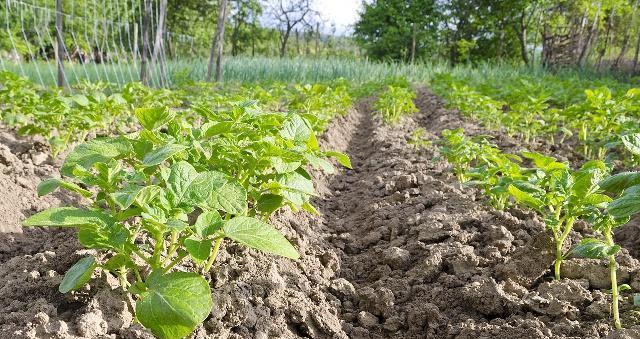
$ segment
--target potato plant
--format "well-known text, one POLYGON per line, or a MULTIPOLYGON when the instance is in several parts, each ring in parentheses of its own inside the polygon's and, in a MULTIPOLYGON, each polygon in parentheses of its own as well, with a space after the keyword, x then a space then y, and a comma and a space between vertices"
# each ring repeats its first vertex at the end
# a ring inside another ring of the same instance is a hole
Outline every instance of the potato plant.
POLYGON ((388 85, 386 89, 381 93, 379 95, 377 100, 374 105, 374 107, 383 120, 388 123, 393 124, 397 123, 403 115, 408 115, 417 112, 418 110, 413 102, 416 95, 412 89, 408 87, 401 87, 390 85, 388 85))
POLYGON ((38 195, 45 195, 60 188, 82 195, 89 204, 84 207, 61 207, 49 209, 33 215, 23 223, 27 226, 74 227, 78 229, 78 239, 84 247, 97 250, 98 256, 87 256, 79 260, 65 275, 59 289, 62 294, 78 289, 90 280, 94 270, 102 270, 118 276, 123 293, 134 297, 136 319, 159 338, 181 338, 192 332, 211 312, 212 302, 209 282, 199 273, 175 270, 176 266, 188 260, 205 274, 212 268, 222 243, 227 239, 248 247, 292 259, 300 258, 298 252, 282 234, 267 222, 270 214, 286 205, 315 212, 309 200, 314 194, 313 182, 304 167, 311 165, 330 172, 334 168, 325 158, 334 155, 344 166, 350 166, 348 157, 341 153, 320 151, 310 123, 296 113, 264 113, 256 105, 244 104, 229 110, 214 112, 204 107, 198 108, 197 113, 205 122, 200 125, 190 123, 173 111, 161 107, 135 110, 135 115, 142 129, 127 135, 95 139, 78 146, 68 155, 61 169, 62 179, 53 178, 43 181, 38 187, 38 195))

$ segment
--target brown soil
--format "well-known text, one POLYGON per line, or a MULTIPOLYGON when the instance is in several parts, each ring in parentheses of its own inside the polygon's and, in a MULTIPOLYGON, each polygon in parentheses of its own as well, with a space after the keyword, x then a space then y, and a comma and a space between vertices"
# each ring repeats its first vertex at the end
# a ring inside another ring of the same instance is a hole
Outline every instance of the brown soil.
MULTIPOLYGON (((486 133, 476 124, 463 121, 455 111, 444 109, 441 101, 425 89, 419 89, 417 104, 421 111, 393 126, 384 125, 371 113, 370 100, 365 100, 347 116, 336 119, 322 139, 323 148, 347 151, 355 167, 330 176, 316 173, 319 197, 315 202, 322 216, 284 211, 271 220, 299 248, 302 258, 296 262, 263 254, 226 242, 211 277, 215 303, 211 315, 195 333, 194 338, 640 338, 640 332, 628 294, 622 304, 624 331, 613 331, 610 325, 607 266, 601 261, 569 259, 563 268, 567 280, 551 281, 552 256, 550 238, 544 231, 544 224, 533 213, 516 209, 500 213, 486 206, 480 193, 459 185, 445 162, 437 159, 436 145, 421 150, 406 143, 414 128, 425 127, 429 139, 435 140, 443 128, 463 127, 470 134, 486 133)), ((150 338, 149 334, 133 321, 113 278, 102 274, 83 290, 68 297, 56 291, 62 275, 83 253, 70 230, 30 229, 18 234, 20 219, 49 206, 78 202, 63 194, 41 200, 33 191, 38 181, 54 172, 56 167, 33 156, 41 151, 37 142, 12 138, 9 132, 1 132, 0 145, 0 207, 2 232, 0 236, 0 338, 150 338)), ((620 281, 640 290, 639 262, 624 248, 618 257, 620 281)), ((519 148, 518 141, 498 136, 495 141, 507 150, 519 148)), ((571 240, 578 241, 585 227, 578 224, 571 240)))

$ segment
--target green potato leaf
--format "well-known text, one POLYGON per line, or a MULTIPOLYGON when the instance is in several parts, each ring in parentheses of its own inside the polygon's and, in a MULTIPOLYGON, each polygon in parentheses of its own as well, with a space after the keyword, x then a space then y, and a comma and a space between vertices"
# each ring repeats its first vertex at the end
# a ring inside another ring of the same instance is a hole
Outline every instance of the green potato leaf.
POLYGON ((70 291, 75 290, 81 287, 85 284, 91 279, 92 273, 96 266, 95 258, 92 256, 88 256, 81 259, 77 262, 66 272, 62 281, 59 286, 59 291, 62 293, 66 293, 70 291))
POLYGON ((222 210, 231 214, 241 214, 245 212, 247 208, 247 191, 238 183, 226 175, 219 172, 210 171, 200 173, 192 181, 186 189, 184 193, 184 202, 200 207, 206 210, 222 210))
POLYGON ((84 189, 76 184, 68 182, 55 178, 50 178, 43 181, 39 184, 37 188, 37 192, 38 196, 43 196, 51 193, 59 187, 61 187, 73 192, 75 192, 85 197, 90 197, 94 194, 89 191, 84 189))
POLYGON ((591 238, 585 238, 578 243, 571 251, 571 255, 578 257, 588 258, 593 259, 604 259, 612 255, 615 255, 620 249, 620 245, 608 245, 602 241, 597 239, 591 238))
POLYGON ((300 116, 296 114, 292 114, 287 121, 286 120, 279 134, 286 140, 291 140, 297 142, 307 142, 313 132, 311 127, 309 123, 305 119, 300 116))
POLYGON ((238 216, 225 222, 223 227, 224 235, 233 240, 246 246, 265 252, 274 254, 293 259, 298 259, 299 255, 297 251, 281 233, 270 225, 255 218, 238 216))
POLYGON ((632 193, 624 194, 611 202, 607 207, 607 211, 615 218, 622 218, 630 216, 640 212, 640 192, 636 192, 632 193))
POLYGON ((283 205, 283 199, 284 199, 281 195, 271 194, 262 194, 257 202, 256 210, 265 214, 269 215, 275 211, 283 205))
POLYGON ((106 163, 110 160, 119 158, 132 152, 133 148, 131 144, 127 139, 119 137, 107 138, 94 139, 79 145, 67 156, 61 168, 61 174, 68 176, 72 176, 74 167, 78 165, 86 169, 90 169, 95 163, 106 163))
POLYGON ((539 210, 544 206, 544 203, 539 199, 513 185, 509 185, 508 190, 511 195, 516 199, 516 201, 534 209, 539 210))
POLYGON ((610 176, 606 178, 599 183, 600 188, 605 191, 617 194, 619 194, 628 188, 636 185, 640 184, 640 172, 623 172, 610 176))
POLYGON ((141 324, 152 332, 157 337, 163 339, 176 339, 185 337, 193 331, 209 314, 213 305, 209 284, 204 278, 195 273, 179 272, 173 272, 165 275, 153 273, 146 282, 147 289, 139 295, 140 299, 136 304, 136 315, 141 324))
POLYGON ((159 164, 173 156, 178 153, 185 150, 187 147, 183 145, 175 144, 167 144, 146 154, 143 159, 143 165, 146 167, 154 166, 159 164))
POLYGON ((339 164, 347 168, 352 169, 352 165, 349 156, 343 153, 335 151, 328 151, 323 153, 327 156, 332 157, 333 157, 337 160, 339 164))
POLYGON ((134 112, 134 114, 140 123, 145 129, 150 130, 155 130, 170 122, 175 116, 174 112, 164 107, 154 107, 150 108, 137 108, 134 112))
POLYGON ((201 240, 190 238, 184 239, 184 245, 187 251, 193 260, 197 264, 202 264, 209 256, 211 252, 212 243, 212 239, 207 239, 201 240))
POLYGON ((66 227, 99 226, 103 227, 112 225, 117 221, 113 217, 101 211, 95 210, 90 210, 72 207, 56 207, 40 212, 26 219, 22 224, 26 226, 43 226, 66 227))
POLYGON ((222 227, 222 218, 219 213, 220 212, 213 210, 215 211, 205 211, 199 215, 196 221, 193 226, 194 232, 203 239, 213 234, 222 227))

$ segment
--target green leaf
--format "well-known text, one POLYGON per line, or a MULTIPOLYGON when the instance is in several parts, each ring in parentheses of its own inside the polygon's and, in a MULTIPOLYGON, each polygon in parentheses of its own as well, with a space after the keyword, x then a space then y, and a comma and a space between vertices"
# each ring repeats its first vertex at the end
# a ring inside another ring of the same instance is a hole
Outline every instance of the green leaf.
POLYGON ((102 268, 109 271, 114 271, 118 270, 123 267, 130 267, 134 265, 131 261, 131 259, 126 255, 122 253, 119 253, 110 258, 106 263, 102 265, 102 268))
POLYGON ((114 224, 116 220, 109 215, 97 210, 90 210, 72 207, 56 207, 40 212, 26 219, 23 223, 24 226, 43 226, 66 227, 97 226, 108 226, 114 224))
POLYGON ((162 339, 172 339, 183 338, 192 332, 210 314, 213 304, 210 287, 206 280, 197 274, 184 272, 173 272, 165 275, 152 274, 146 283, 147 290, 140 294, 140 299, 136 304, 136 316, 140 323, 147 328, 156 336, 162 339))
POLYGON ((234 123, 233 121, 224 121, 215 124, 207 128, 203 135, 203 138, 210 138, 217 135, 230 131, 234 123))
POLYGON ((285 173, 293 172, 294 171, 301 166, 301 162, 297 161, 291 162, 287 162, 281 158, 279 157, 271 157, 270 159, 275 172, 280 174, 285 173))
POLYGON ((269 215, 275 211, 283 205, 283 197, 279 195, 273 194, 262 194, 257 202, 256 210, 264 214, 269 215))
POLYGON ((586 204, 591 205, 598 205, 611 202, 613 199, 606 195, 597 193, 592 193, 594 194, 590 194, 582 201, 586 204))
POLYGON ((88 282, 91 278, 93 270, 96 266, 95 259, 93 256, 88 256, 81 259, 77 262, 66 272, 62 281, 59 286, 59 291, 62 293, 66 293, 70 291, 75 290, 81 287, 88 282))
POLYGON ((629 152, 635 155, 639 155, 640 153, 640 133, 634 133, 630 134, 624 135, 620 137, 622 142, 626 148, 629 152))
POLYGON ((77 165, 84 167, 86 169, 90 169, 94 164, 99 162, 106 163, 110 160, 119 158, 132 152, 133 148, 130 142, 124 138, 108 138, 94 139, 79 145, 68 155, 61 169, 61 173, 66 176, 72 176, 74 167, 77 165))
POLYGON ((222 219, 218 211, 205 211, 199 215, 196 221, 193 226, 194 232, 203 239, 215 233, 222 225, 222 219))
POLYGON ((296 114, 291 114, 288 120, 284 123, 282 128, 280 134, 284 139, 288 140, 292 140, 298 142, 307 142, 307 141, 312 133, 312 129, 307 121, 300 116, 296 114))
POLYGON ((516 199, 516 201, 534 209, 538 210, 542 208, 544 204, 541 200, 524 191, 520 190, 520 189, 513 185, 509 185, 508 190, 511 195, 516 199))
POLYGON ((143 127, 148 130, 154 130, 159 128, 171 121, 174 118, 175 114, 174 112, 164 107, 154 107, 152 108, 137 108, 134 112, 135 116, 143 127))
MULTIPOLYGON (((314 168, 318 169, 322 169, 325 173, 332 174, 335 172, 334 166, 328 161, 326 159, 309 154, 304 155, 307 160, 314 168)), ((280 172, 278 173, 282 173, 284 172, 280 172)))
POLYGON ((607 210, 610 214, 616 218, 621 218, 630 216, 640 212, 640 192, 635 192, 637 193, 624 194, 613 201, 608 205, 607 210))
POLYGON ((297 171, 282 175, 278 180, 278 182, 282 188, 281 195, 295 205, 300 206, 310 199, 309 198, 315 194, 315 191, 312 180, 306 176, 297 171))
POLYGON ((347 168, 352 169, 352 165, 349 156, 343 153, 335 151, 328 151, 324 153, 326 156, 333 157, 337 160, 339 164, 347 168))
POLYGON ((91 197, 93 194, 89 191, 84 189, 76 184, 68 182, 55 178, 50 178, 43 181, 39 184, 37 188, 37 192, 38 196, 43 196, 53 192, 59 187, 61 187, 73 192, 75 192, 85 197, 91 197))
POLYGON ((594 259, 604 259, 616 254, 620 249, 620 245, 608 245, 602 241, 597 239, 591 238, 585 238, 580 241, 571 251, 572 256, 594 259))
POLYGON ((142 187, 136 186, 128 186, 127 188, 121 191, 116 192, 109 194, 109 195, 118 206, 123 210, 127 209, 134 203, 136 198, 141 191, 142 187))
POLYGON ((598 182, 600 181, 602 173, 599 169, 587 169, 585 170, 581 170, 574 173, 574 181, 572 186, 573 194, 579 196, 585 196, 589 194, 593 193, 598 190, 598 182))
POLYGON ((640 172, 622 172, 617 174, 610 176, 606 178, 599 183, 600 188, 608 192, 619 194, 626 189, 632 186, 640 184, 640 172))
POLYGON ((174 206, 178 206, 182 202, 185 193, 193 181, 198 175, 198 174, 194 167, 189 163, 185 161, 180 161, 172 165, 170 171, 168 178, 166 179, 167 187, 167 196, 169 200, 174 206))
POLYGON ((191 183, 184 193, 184 202, 200 207, 207 210, 222 210, 231 214, 241 214, 245 212, 247 208, 247 192, 240 184, 226 175, 219 172, 209 171, 200 173, 191 183))
POLYGON ((162 188, 156 185, 150 185, 144 187, 139 191, 135 197, 135 203, 141 206, 144 205, 148 205, 159 196, 162 192, 162 188))
POLYGON ((255 218, 239 216, 225 222, 223 228, 225 236, 233 240, 246 246, 270 253, 293 259, 298 259, 299 255, 297 251, 281 233, 270 225, 255 218))
POLYGON ((75 94, 77 95, 73 95, 71 98, 75 103, 82 107, 85 107, 89 105, 90 103, 87 97, 83 95, 79 94, 75 94))
POLYGON ((131 236, 130 231, 121 224, 117 223, 110 226, 93 226, 81 227, 78 232, 78 240, 85 248, 100 249, 111 249, 117 251, 123 251, 131 236))
POLYGON ((184 245, 187 251, 192 258, 194 262, 198 265, 207 260, 210 254, 212 245, 212 240, 210 239, 199 240, 197 239, 188 238, 184 240, 184 245))
POLYGON ((143 159, 143 165, 146 167, 154 166, 159 164, 168 159, 177 153, 184 151, 187 147, 183 145, 177 144, 167 144, 146 154, 143 159))

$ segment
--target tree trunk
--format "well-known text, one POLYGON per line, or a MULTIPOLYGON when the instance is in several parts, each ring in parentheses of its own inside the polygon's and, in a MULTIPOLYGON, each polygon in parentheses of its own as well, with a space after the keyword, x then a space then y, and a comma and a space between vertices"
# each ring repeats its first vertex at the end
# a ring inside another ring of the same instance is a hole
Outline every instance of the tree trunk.
POLYGON ((587 34, 587 38, 580 53, 578 61, 578 66, 583 67, 587 57, 589 53, 589 49, 591 48, 593 37, 594 32, 596 31, 600 13, 601 9, 601 4, 602 3, 598 2, 598 9, 594 18, 593 23, 587 34))
POLYGON ((148 59, 149 55, 150 21, 152 13, 151 12, 151 0, 144 0, 144 13, 143 17, 142 38, 141 70, 140 71, 140 80, 144 85, 148 85, 148 59))
POLYGON ((320 22, 316 23, 316 34, 315 45, 315 49, 316 55, 319 55, 320 51, 319 49, 320 43, 320 22))
POLYGON ((165 26, 164 23, 166 15, 167 4, 167 0, 161 0, 160 4, 159 13, 154 43, 154 47, 152 56, 151 60, 151 64, 155 64, 157 62, 158 56, 162 48, 163 40, 163 30, 165 26))
POLYGON ((162 64, 165 59, 160 56, 163 46, 163 39, 165 27, 165 23, 167 4, 167 0, 161 0, 160 4, 158 20, 154 42, 154 47, 152 56, 151 61, 151 65, 156 65, 160 60, 159 68, 160 70, 158 78, 159 84, 160 86, 164 86, 165 78, 164 69, 164 65, 162 64))
POLYGON ((412 23, 412 38, 411 47, 410 62, 413 64, 415 62, 416 48, 416 30, 415 23, 412 23))
POLYGON ((280 33, 282 34, 280 50, 280 57, 282 58, 285 56, 286 52, 286 48, 288 41, 292 28, 292 27, 287 26, 286 30, 285 30, 284 34, 280 33))
POLYGON ((64 65, 63 61, 65 52, 64 41, 62 35, 63 24, 62 19, 62 5, 61 0, 56 0, 56 18, 55 22, 56 26, 57 48, 56 58, 57 64, 57 83, 59 87, 65 87, 65 80, 64 65))
POLYGON ((636 41, 635 52, 634 51, 633 67, 633 71, 635 72, 637 68, 639 58, 640 54, 640 32, 636 41))
POLYGON ((231 36, 231 54, 235 57, 238 53, 238 36, 241 24, 240 25, 240 21, 239 21, 233 26, 233 30, 231 36))
POLYGON ((598 58, 597 65, 596 67, 599 71, 602 64, 605 55, 609 44, 610 38, 611 29, 613 25, 613 21, 615 14, 615 10, 613 10, 611 14, 607 19, 607 22, 605 36, 604 45, 600 51, 598 58))
POLYGON ((527 30, 525 16, 525 11, 523 10, 520 16, 520 26, 518 32, 518 38, 520 43, 520 47, 522 58, 525 64, 525 65, 529 66, 529 60, 526 45, 527 41, 526 43, 527 30))
MULTIPOLYGON (((622 47, 619 54, 614 63, 613 68, 619 68, 620 64, 623 60, 626 53, 628 49, 630 38, 631 29, 631 25, 626 25, 624 34, 622 47)), ((630 19, 632 22, 636 19, 635 18, 638 2, 634 2, 632 13, 630 19)))
POLYGON ((222 55, 224 44, 224 32, 226 16, 227 6, 227 0, 220 0, 220 4, 218 12, 217 23, 208 66, 207 81, 211 81, 213 73, 213 67, 214 59, 216 60, 215 71, 215 82, 220 81, 221 75, 221 69, 222 55))

